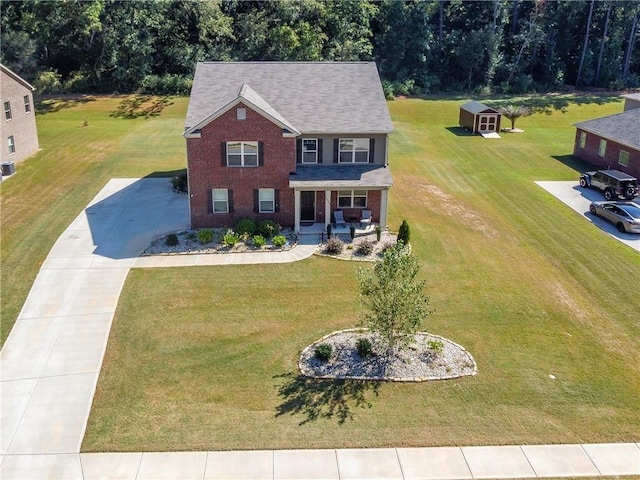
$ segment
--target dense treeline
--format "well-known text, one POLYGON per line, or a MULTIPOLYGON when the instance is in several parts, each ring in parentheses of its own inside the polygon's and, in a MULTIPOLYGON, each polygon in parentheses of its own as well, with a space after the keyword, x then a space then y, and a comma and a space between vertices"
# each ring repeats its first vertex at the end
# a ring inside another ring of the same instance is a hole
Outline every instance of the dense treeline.
POLYGON ((1 33, 1 61, 34 83, 42 91, 188 93, 195 63, 202 60, 249 60, 330 61, 376 60, 385 83, 386 93, 424 93, 446 91, 504 92, 508 93, 558 89, 567 84, 580 87, 631 88, 640 87, 640 0, 506 0, 464 1, 460 0, 388 1, 315 0, 281 1, 160 0, 154 1, 75 0, 41 1, 2 2, 1 33))

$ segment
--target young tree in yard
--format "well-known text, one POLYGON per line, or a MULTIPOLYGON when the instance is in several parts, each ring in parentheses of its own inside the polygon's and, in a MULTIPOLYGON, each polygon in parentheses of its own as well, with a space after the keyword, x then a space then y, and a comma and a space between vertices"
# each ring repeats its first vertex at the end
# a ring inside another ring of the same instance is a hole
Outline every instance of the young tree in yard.
POLYGON ((498 109, 499 113, 507 118, 511 121, 511 130, 515 130, 515 122, 518 118, 529 115, 531 113, 529 108, 524 106, 508 105, 498 109))
POLYGON ((385 252, 383 259, 375 263, 373 270, 362 268, 358 269, 357 276, 361 301, 367 312, 364 317, 364 321, 371 331, 378 334, 389 355, 409 344, 420 327, 423 320, 430 312, 429 305, 429 297, 423 292, 425 281, 416 279, 420 268, 416 257, 412 255, 402 243, 399 243, 385 252))

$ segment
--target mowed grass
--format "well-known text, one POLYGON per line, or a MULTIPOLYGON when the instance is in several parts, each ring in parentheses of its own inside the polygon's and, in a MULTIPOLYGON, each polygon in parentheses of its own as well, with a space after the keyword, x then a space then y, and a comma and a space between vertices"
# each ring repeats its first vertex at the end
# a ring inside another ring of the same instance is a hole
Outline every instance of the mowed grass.
POLYGON ((638 298, 639 253, 614 240, 537 186, 535 180, 576 180, 582 164, 570 156, 577 121, 622 111, 622 103, 608 99, 564 96, 564 108, 520 119, 517 124, 526 133, 505 135, 499 141, 461 135, 455 128, 461 100, 404 99, 388 103, 397 129, 391 140, 390 156, 395 185, 391 193, 390 225, 396 228, 404 217, 411 225, 413 250, 421 261, 435 313, 425 321, 425 329, 463 344, 476 357, 480 375, 453 381, 414 384, 317 381, 299 378, 296 363, 300 349, 328 332, 357 325, 359 312, 354 264, 321 257, 284 265, 134 270, 129 275, 117 311, 82 451, 138 451, 285 448, 316 448, 639 441, 640 433, 640 302, 638 298))
POLYGON ((17 174, 2 182, 0 189, 2 208, 1 231, 2 294, 1 301, 1 345, 5 341, 19 313, 41 265, 57 238, 111 177, 141 177, 161 174, 186 167, 184 139, 182 135, 187 98, 173 98, 158 116, 130 119, 111 116, 127 97, 85 97, 41 98, 38 103, 37 123, 41 151, 27 160, 16 165, 17 174))

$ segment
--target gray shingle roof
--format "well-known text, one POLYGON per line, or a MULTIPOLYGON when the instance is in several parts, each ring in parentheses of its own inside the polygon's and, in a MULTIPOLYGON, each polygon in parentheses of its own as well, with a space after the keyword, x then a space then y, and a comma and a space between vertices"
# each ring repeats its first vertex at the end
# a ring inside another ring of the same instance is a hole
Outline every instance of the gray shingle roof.
POLYGON ((197 64, 186 120, 187 129, 200 123, 238 96, 241 87, 245 84, 272 109, 299 131, 306 133, 349 133, 358 134, 391 132, 393 128, 375 63, 371 62, 201 62, 197 64))
POLYGON ((640 150, 640 107, 617 114, 586 121, 574 124, 576 127, 586 131, 635 149, 640 150))
POLYGON ((462 109, 470 112, 476 114, 484 112, 491 113, 499 113, 494 109, 476 101, 470 101, 459 107, 462 109))
POLYGON ((391 187, 393 183, 392 177, 389 168, 378 164, 352 165, 337 165, 297 165, 295 174, 291 174, 289 178, 289 186, 293 188, 298 187, 314 187, 321 188, 325 187, 334 189, 340 187, 353 188, 391 187))

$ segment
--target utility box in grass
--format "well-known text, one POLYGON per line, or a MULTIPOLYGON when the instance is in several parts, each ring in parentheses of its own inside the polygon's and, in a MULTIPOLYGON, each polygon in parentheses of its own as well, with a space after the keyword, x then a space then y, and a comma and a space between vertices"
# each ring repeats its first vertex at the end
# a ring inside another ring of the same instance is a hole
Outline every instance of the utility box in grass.
POLYGON ((1 170, 2 176, 7 176, 11 175, 15 173, 15 166, 14 162, 10 162, 8 161, 6 162, 2 162, 1 166, 1 170))

